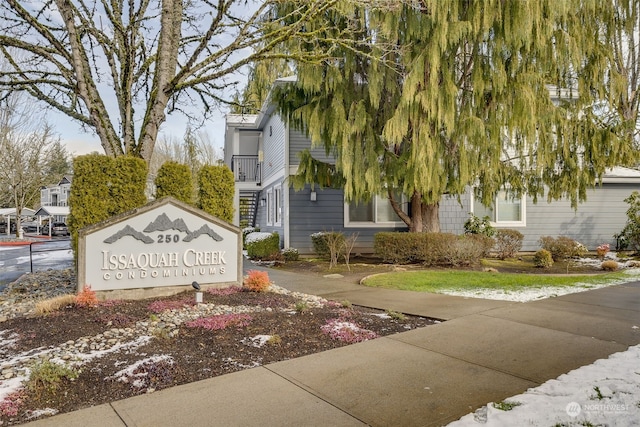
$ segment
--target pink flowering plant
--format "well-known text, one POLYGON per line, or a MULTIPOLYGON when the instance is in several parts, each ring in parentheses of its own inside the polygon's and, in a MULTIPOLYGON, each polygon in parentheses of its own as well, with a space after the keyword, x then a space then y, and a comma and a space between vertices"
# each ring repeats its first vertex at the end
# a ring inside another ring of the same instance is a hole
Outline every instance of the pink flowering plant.
POLYGON ((206 291, 209 294, 215 296, 224 296, 233 295, 237 293, 242 292, 242 288, 238 286, 229 286, 231 287, 221 288, 211 288, 206 291))
POLYGON ((322 332, 329 335, 332 339, 347 343, 355 343, 377 338, 380 336, 377 333, 360 327, 354 323, 342 318, 336 318, 327 320, 326 324, 321 327, 322 332))
POLYGON ((228 327, 235 327, 240 328, 248 326, 253 318, 247 314, 224 314, 222 315, 218 315, 196 319, 185 323, 185 326, 193 328, 200 327, 209 330, 222 330, 228 327))
POLYGON ((603 258, 610 249, 610 245, 606 243, 599 245, 596 249, 597 256, 600 258, 603 258))
POLYGON ((4 416, 11 417, 17 416, 24 401, 27 397, 25 391, 21 389, 11 393, 6 396, 0 403, 0 415, 4 416))
POLYGON ((150 311, 156 313, 160 313, 167 310, 177 310, 186 307, 190 307, 195 305, 196 303, 194 299, 190 297, 176 300, 160 300, 150 303, 148 307, 150 311))

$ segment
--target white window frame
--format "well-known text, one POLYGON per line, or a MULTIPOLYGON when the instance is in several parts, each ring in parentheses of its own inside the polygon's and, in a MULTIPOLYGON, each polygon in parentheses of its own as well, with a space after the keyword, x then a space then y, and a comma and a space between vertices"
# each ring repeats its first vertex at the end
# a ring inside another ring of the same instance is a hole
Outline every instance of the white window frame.
MULTIPOLYGON (((402 221, 377 221, 377 204, 383 202, 389 203, 389 200, 385 196, 376 195, 370 202, 374 203, 373 209, 374 221, 351 221, 349 215, 349 210, 350 202, 344 202, 344 228, 378 228, 401 227, 406 227, 406 224, 402 221)), ((406 197, 403 195, 400 203, 405 213, 408 211, 408 203, 406 197)), ((370 203, 368 202, 360 202, 363 203, 370 203)))
POLYGON ((282 226, 282 190, 280 186, 274 187, 274 226, 282 226))
POLYGON ((273 226, 274 224, 274 207, 273 190, 269 188, 266 192, 266 222, 268 226, 273 226))
MULTIPOLYGON (((526 198, 524 194, 520 198, 520 221, 498 221, 491 218, 490 224, 495 227, 501 228, 518 227, 526 227, 526 198)), ((494 199, 493 207, 495 218, 498 218, 498 208, 499 204, 497 202, 501 192, 505 190, 500 190, 494 199)), ((471 208, 471 212, 476 216, 475 209, 475 204, 479 203, 476 199, 472 190, 470 197, 471 201, 470 204, 471 208)))

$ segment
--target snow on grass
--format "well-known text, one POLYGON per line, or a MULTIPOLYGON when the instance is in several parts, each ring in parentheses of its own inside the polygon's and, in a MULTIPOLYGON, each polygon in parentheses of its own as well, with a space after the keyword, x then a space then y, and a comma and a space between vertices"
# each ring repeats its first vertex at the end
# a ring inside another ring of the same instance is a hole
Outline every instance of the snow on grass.
POLYGON ((590 365, 584 366, 546 382, 519 395, 508 398, 503 402, 515 404, 510 410, 497 409, 512 406, 499 403, 491 403, 449 424, 448 427, 497 426, 513 426, 520 425, 545 427, 559 425, 568 427, 605 425, 610 426, 625 426, 640 425, 640 345, 629 347, 627 351, 613 354, 606 359, 600 359, 590 365))
POLYGON ((623 271, 628 277, 599 284, 582 284, 578 283, 572 286, 554 287, 527 288, 510 291, 508 290, 475 288, 477 289, 459 290, 452 289, 439 292, 443 294, 471 298, 479 298, 497 300, 502 300, 520 302, 525 302, 537 300, 545 298, 554 297, 617 285, 640 279, 640 269, 636 268, 630 268, 623 271))

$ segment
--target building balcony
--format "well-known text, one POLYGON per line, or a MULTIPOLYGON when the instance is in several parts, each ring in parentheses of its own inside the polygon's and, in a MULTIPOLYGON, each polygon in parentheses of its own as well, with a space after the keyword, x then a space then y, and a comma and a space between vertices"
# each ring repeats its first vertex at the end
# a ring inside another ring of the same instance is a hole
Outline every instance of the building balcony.
POLYGON ((234 182, 241 182, 254 183, 260 186, 262 179, 262 162, 260 162, 258 156, 246 155, 233 155, 231 162, 231 169, 234 175, 234 182))

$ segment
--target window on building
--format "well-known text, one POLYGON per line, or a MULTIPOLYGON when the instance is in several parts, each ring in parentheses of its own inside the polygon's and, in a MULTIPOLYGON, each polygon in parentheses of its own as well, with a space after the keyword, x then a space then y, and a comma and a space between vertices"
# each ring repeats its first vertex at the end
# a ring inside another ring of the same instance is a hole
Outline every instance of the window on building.
POLYGON ((274 211, 275 213, 274 204, 274 195, 272 189, 268 190, 266 194, 267 203, 267 225, 273 225, 274 223, 274 211))
POLYGON ((282 210, 281 193, 281 189, 282 188, 278 187, 274 189, 274 224, 277 225, 281 225, 282 210))
POLYGON ((493 206, 488 207, 484 206, 478 199, 473 199, 473 212, 476 217, 483 218, 487 215, 494 226, 526 226, 526 203, 520 198, 509 195, 506 191, 502 190, 497 193, 493 206))
MULTIPOLYGON (((388 199, 383 196, 378 196, 367 202, 360 201, 358 202, 354 201, 345 204, 345 226, 357 227, 378 226, 382 227, 404 225, 402 221, 394 211, 388 199)), ((398 200, 402 207, 405 213, 408 209, 408 204, 402 195, 396 195, 394 199, 398 200)))

